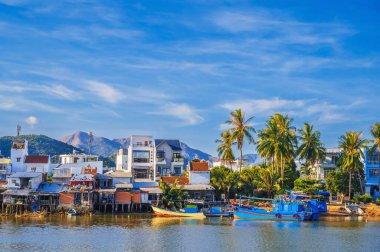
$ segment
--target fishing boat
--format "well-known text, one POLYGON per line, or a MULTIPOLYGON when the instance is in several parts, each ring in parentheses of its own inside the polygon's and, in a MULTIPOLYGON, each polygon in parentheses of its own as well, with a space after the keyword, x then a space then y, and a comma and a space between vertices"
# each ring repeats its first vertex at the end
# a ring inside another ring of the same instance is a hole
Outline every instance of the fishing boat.
POLYGON ((187 204, 183 210, 176 211, 172 210, 164 209, 156 206, 152 206, 153 211, 156 216, 165 217, 184 217, 191 218, 202 219, 206 217, 203 212, 203 211, 200 210, 196 204, 187 204))
POLYGON ((234 219, 244 219, 267 220, 281 220, 296 221, 317 220, 320 216, 317 204, 313 203, 310 199, 302 198, 302 201, 296 197, 290 197, 287 195, 280 195, 277 200, 272 200, 273 210, 268 210, 261 208, 252 206, 242 205, 236 206, 234 210, 234 219))
POLYGON ((233 215, 233 210, 230 206, 226 205, 222 202, 209 202, 209 208, 203 211, 203 212, 206 217, 232 217, 233 215))
POLYGON ((68 216, 76 216, 81 215, 81 212, 74 209, 69 209, 67 212, 68 216))

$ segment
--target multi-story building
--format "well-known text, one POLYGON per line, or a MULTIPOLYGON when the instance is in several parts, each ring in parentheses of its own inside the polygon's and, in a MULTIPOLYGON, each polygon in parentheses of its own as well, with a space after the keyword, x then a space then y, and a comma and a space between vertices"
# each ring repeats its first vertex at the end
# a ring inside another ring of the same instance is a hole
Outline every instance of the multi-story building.
POLYGON ((181 176, 185 170, 184 163, 184 159, 181 154, 182 150, 181 145, 179 140, 173 140, 155 139, 156 161, 156 173, 157 177, 164 176, 181 176))
POLYGON ((324 181, 326 179, 329 172, 338 170, 337 169, 336 162, 341 152, 342 151, 338 148, 327 148, 326 151, 326 156, 324 161, 320 163, 317 164, 311 172, 311 178, 315 179, 319 179, 324 181))
POLYGON ((365 191, 368 195, 369 194, 375 198, 379 198, 379 190, 378 186, 379 176, 379 155, 378 151, 372 152, 368 151, 370 150, 366 150, 364 151, 365 157, 364 163, 365 173, 365 181, 366 179, 365 187, 365 191))
POLYGON ((25 171, 25 167, 24 163, 25 159, 28 154, 28 141, 24 139, 18 139, 14 140, 11 146, 11 172, 21 172, 25 171))
POLYGON ((87 169, 87 171, 91 170, 93 174, 94 173, 98 173, 103 174, 103 161, 99 161, 98 156, 92 155, 72 153, 74 154, 70 154, 60 155, 60 161, 61 163, 56 166, 53 170, 53 182, 58 183, 69 184, 72 176, 80 174, 84 174, 87 169))
POLYGON ((116 165, 117 170, 124 170, 132 175, 133 182, 151 182, 156 180, 155 167, 155 158, 156 160, 154 142, 152 136, 130 136, 127 141, 127 148, 119 150, 117 157, 116 165))

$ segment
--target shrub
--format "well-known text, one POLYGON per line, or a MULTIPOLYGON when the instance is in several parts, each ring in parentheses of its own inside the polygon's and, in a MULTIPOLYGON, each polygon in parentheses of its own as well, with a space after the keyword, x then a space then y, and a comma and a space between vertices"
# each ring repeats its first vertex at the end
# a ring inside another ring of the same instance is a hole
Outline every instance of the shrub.
POLYGON ((360 202, 362 202, 366 204, 370 203, 372 202, 372 198, 371 196, 367 194, 364 194, 360 196, 360 202))

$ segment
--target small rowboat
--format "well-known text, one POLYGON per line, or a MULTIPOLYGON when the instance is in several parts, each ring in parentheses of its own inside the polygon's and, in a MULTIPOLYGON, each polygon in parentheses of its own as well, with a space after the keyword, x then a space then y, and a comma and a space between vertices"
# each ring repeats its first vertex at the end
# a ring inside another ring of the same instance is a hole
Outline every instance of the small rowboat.
POLYGON ((190 213, 179 211, 175 211, 163 209, 158 207, 152 206, 153 211, 156 216, 165 217, 184 217, 189 218, 204 219, 205 217, 206 216, 202 213, 204 212, 196 212, 190 213))

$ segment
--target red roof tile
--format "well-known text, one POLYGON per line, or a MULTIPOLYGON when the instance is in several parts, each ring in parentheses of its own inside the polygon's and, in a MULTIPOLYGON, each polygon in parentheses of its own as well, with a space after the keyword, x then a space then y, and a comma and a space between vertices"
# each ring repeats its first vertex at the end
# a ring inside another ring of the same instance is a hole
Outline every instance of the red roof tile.
POLYGON ((189 184, 189 179, 188 177, 178 176, 162 176, 161 179, 161 181, 165 182, 169 184, 173 184, 176 180, 178 180, 177 184, 180 185, 184 185, 189 184))
POLYGON ((49 161, 49 156, 26 156, 25 163, 48 163, 49 161))
POLYGON ((200 161, 202 162, 191 162, 190 165, 190 170, 193 171, 209 171, 209 166, 208 162, 204 161, 200 161))

